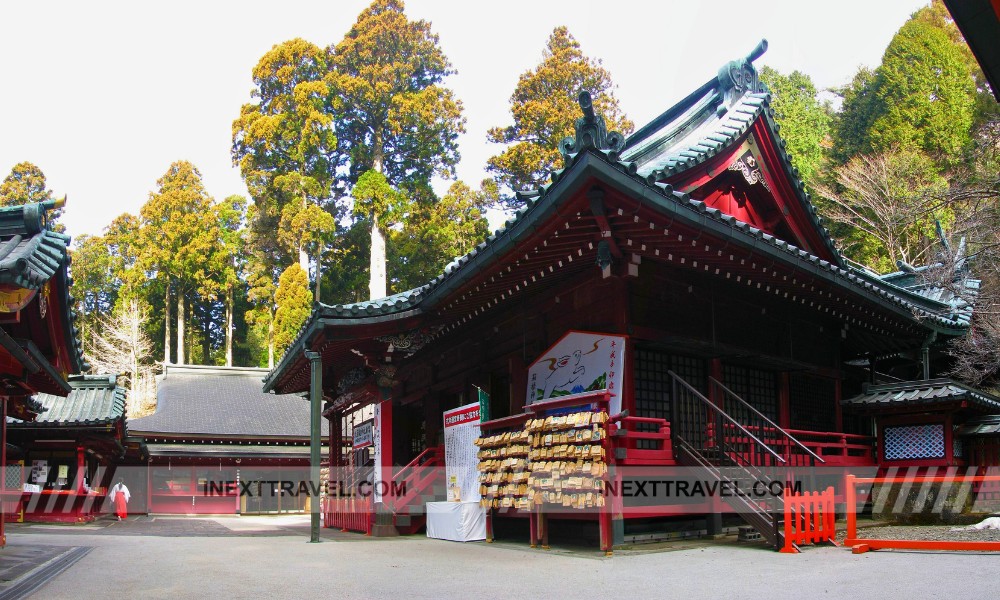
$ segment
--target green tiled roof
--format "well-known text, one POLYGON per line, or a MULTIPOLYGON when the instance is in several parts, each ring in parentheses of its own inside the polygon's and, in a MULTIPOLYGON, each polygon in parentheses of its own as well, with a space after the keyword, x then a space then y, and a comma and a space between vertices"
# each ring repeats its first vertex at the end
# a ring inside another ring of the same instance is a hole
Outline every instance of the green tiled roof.
POLYGON ((990 394, 949 379, 934 379, 930 380, 908 381, 879 385, 867 385, 861 394, 841 401, 844 406, 860 410, 875 410, 905 406, 925 408, 931 405, 961 401, 966 401, 979 408, 991 412, 1000 412, 1000 398, 990 394))
MULTIPOLYGON (((56 396, 48 394, 37 394, 35 398, 45 410, 33 422, 19 425, 27 427, 107 425, 124 418, 126 407, 126 390, 116 385, 116 377, 112 375, 73 375, 68 378, 72 390, 67 397, 56 396)), ((11 426, 20 426, 12 422, 11 426)))
POLYGON ((60 203, 52 201, 13 206, 0 207, 0 283, 38 291, 49 281, 56 280, 61 294, 62 313, 62 328, 68 338, 67 345, 72 363, 70 372, 82 372, 91 368, 84 362, 82 347, 74 322, 77 318, 73 309, 73 300, 68 291, 71 284, 67 271, 70 262, 68 248, 71 240, 69 236, 51 230, 47 218, 47 213, 60 203))

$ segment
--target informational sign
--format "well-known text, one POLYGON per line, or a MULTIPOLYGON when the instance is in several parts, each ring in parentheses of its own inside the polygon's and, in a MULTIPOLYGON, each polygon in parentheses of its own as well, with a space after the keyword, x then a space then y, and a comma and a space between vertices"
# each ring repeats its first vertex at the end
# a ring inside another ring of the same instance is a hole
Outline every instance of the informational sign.
POLYGON ((37 484, 45 484, 48 478, 49 468, 46 460, 35 460, 32 462, 31 477, 31 481, 37 484))
POLYGON ((528 404, 570 395, 605 390, 612 394, 609 408, 611 415, 621 412, 621 396, 624 381, 625 337, 616 335, 571 331, 545 352, 529 367, 527 398, 528 404))
POLYGON ((368 420, 355 425, 353 431, 353 449, 357 450, 368 447, 373 445, 374 441, 374 420, 368 420))
POLYGON ((479 493, 477 446, 474 441, 481 436, 480 421, 480 406, 478 402, 444 412, 443 417, 444 423, 445 458, 447 489, 447 501, 478 502, 481 497, 479 493))

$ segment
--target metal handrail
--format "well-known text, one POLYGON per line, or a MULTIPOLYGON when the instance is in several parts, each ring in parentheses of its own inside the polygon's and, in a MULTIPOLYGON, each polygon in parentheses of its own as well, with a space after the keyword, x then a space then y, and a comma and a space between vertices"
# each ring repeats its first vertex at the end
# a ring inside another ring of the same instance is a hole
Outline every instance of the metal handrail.
MULTIPOLYGON (((673 378, 675 382, 679 383, 683 386, 704 404, 717 413, 768 452, 776 459, 782 463, 788 462, 773 449, 744 427, 744 426, 734 419, 718 406, 707 399, 700 392, 671 370, 668 370, 668 374, 673 378)), ((676 398, 672 400, 676 403, 676 398)), ((723 435, 720 430, 719 435, 723 435)))
POLYGON ((790 440, 797 446, 815 459, 822 463, 826 461, 806 447, 798 440, 785 430, 755 408, 715 378, 710 376, 708 380, 716 385, 732 398, 741 403, 744 407, 748 408, 755 414, 762 419, 789 440, 790 440))

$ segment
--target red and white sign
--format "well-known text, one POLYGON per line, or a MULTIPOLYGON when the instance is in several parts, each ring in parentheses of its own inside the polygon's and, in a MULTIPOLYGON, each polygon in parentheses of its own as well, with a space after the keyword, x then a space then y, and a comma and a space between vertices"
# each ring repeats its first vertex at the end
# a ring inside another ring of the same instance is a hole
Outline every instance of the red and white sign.
POLYGON ((372 446, 374 441, 374 420, 371 419, 354 425, 353 433, 353 449, 356 450, 372 446))
POLYGON ((481 497, 479 493, 477 447, 474 442, 480 435, 480 411, 478 402, 444 412, 445 469, 448 501, 478 502, 481 497))

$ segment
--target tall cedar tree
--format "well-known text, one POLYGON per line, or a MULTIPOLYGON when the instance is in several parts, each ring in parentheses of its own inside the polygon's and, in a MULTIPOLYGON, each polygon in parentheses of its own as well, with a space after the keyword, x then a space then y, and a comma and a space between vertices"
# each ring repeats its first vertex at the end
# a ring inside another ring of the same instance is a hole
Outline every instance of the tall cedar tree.
POLYGON ((837 156, 843 163, 856 153, 887 152, 899 149, 921 151, 931 156, 943 171, 953 168, 971 144, 971 130, 975 117, 977 91, 973 68, 968 58, 968 50, 947 28, 946 22, 935 14, 934 6, 919 10, 900 28, 885 51, 881 65, 872 73, 860 71, 845 94, 843 110, 837 125, 837 156))
MULTIPOLYGON (((565 138, 574 135, 574 122, 581 116, 577 98, 581 90, 589 91, 594 100, 595 112, 603 115, 609 129, 626 135, 632 132, 634 125, 620 110, 610 73, 602 67, 601 61, 586 57, 577 42, 566 27, 557 27, 548 39, 542 61, 537 67, 522 74, 510 100, 513 125, 492 128, 487 135, 489 142, 509 145, 502 153, 489 159, 487 167, 501 187, 511 191, 535 189, 549 181, 549 172, 563 166, 558 144, 565 138)), ((509 196, 499 202, 507 209, 519 208, 519 201, 509 196)))
POLYGON ((294 39, 275 46, 261 58, 253 70, 254 89, 251 94, 257 101, 243 105, 240 116, 232 125, 233 142, 232 155, 242 174, 257 207, 258 217, 254 222, 260 229, 254 238, 267 246, 259 255, 280 265, 288 264, 296 254, 302 269, 307 270, 310 255, 316 266, 316 281, 320 279, 320 265, 323 249, 331 241, 336 229, 335 174, 340 158, 330 108, 335 99, 330 83, 328 58, 322 49, 302 39, 294 39))
POLYGON ((152 272, 162 285, 165 296, 165 361, 170 362, 170 328, 171 294, 175 292, 177 300, 177 363, 185 364, 185 327, 188 314, 186 303, 191 295, 196 295, 205 298, 216 295, 219 290, 219 274, 224 267, 225 257, 218 217, 213 205, 213 201, 204 188, 200 172, 188 161, 179 161, 172 164, 164 176, 157 181, 158 189, 141 208, 142 267, 148 272, 152 272))
POLYGON ((276 355, 280 357, 292 343, 311 312, 312 302, 307 275, 297 264, 293 264, 283 271, 280 276, 275 295, 276 310, 274 320, 274 342, 276 355))
POLYGON ((818 99, 816 87, 809 76, 798 71, 785 75, 765 65, 760 72, 760 78, 768 87, 772 96, 771 102, 781 126, 781 136, 803 181, 808 185, 813 184, 821 169, 824 158, 824 147, 828 147, 832 115, 829 105, 821 104, 818 99))
MULTIPOLYGON (((352 188, 366 171, 374 171, 382 175, 389 186, 399 190, 406 199, 431 196, 430 183, 433 176, 454 177, 454 169, 459 160, 457 136, 465 131, 461 103, 443 83, 445 77, 454 72, 428 22, 407 20, 402 0, 377 0, 363 11, 341 42, 330 48, 333 86, 339 95, 335 108, 338 140, 350 163, 342 179, 352 188)), ((372 249, 369 294, 372 298, 386 296, 384 236, 386 215, 375 214, 376 207, 372 207, 366 219, 371 226, 372 249)))

